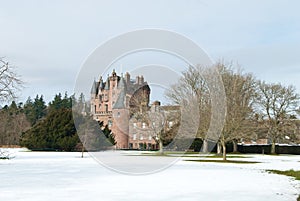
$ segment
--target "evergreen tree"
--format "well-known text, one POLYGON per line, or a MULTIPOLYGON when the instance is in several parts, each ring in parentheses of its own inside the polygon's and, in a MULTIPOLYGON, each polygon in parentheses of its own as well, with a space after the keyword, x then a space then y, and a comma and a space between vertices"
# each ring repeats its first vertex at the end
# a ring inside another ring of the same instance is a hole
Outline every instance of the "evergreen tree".
POLYGON ((35 114, 36 116, 36 120, 40 119, 46 115, 46 109, 47 105, 46 107, 45 102, 43 99, 43 95, 42 94, 39 98, 38 94, 36 97, 33 105, 34 105, 35 114))
POLYGON ((28 120, 31 124, 32 125, 34 125, 37 121, 45 116, 47 112, 46 110, 47 106, 45 104, 45 100, 44 102, 42 94, 39 98, 39 95, 37 95, 33 102, 30 96, 24 104, 24 112, 28 120))
POLYGON ((74 151, 77 144, 80 142, 78 137, 76 134, 76 130, 73 119, 72 110, 63 108, 49 113, 44 119, 40 121, 34 126, 29 130, 22 135, 21 141, 21 145, 26 147, 30 149, 52 149, 66 151, 74 151))

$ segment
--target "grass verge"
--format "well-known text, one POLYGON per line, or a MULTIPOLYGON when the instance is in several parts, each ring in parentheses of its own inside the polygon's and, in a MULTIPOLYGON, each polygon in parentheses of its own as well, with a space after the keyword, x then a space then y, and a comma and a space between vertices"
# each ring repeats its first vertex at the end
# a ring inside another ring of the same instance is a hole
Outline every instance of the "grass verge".
POLYGON ((293 177, 297 180, 300 180, 300 171, 290 170, 285 171, 275 170, 267 170, 267 172, 278 174, 284 175, 288 176, 293 177))
POLYGON ((245 161, 229 160, 225 160, 227 161, 221 160, 183 160, 185 161, 200 162, 207 162, 222 163, 228 163, 243 164, 252 164, 259 163, 261 162, 251 161, 245 161))

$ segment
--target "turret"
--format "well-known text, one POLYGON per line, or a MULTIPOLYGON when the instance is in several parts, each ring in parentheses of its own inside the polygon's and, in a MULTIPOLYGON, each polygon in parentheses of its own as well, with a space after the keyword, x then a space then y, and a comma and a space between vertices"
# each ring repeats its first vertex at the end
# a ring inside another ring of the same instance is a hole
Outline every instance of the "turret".
POLYGON ((129 111, 126 106, 126 86, 125 81, 122 76, 119 82, 118 88, 120 91, 116 102, 113 107, 113 120, 114 118, 113 126, 113 130, 118 134, 115 136, 117 144, 116 143, 117 149, 123 149, 128 148, 129 132, 129 111))
POLYGON ((92 85, 91 92, 93 98, 93 94, 94 96, 97 92, 97 84, 95 80, 94 80, 92 85))

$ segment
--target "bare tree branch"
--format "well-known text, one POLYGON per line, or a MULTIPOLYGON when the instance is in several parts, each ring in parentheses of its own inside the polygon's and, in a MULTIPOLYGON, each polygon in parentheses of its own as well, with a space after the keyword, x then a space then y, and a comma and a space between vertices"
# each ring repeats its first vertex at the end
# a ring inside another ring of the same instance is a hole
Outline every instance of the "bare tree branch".
POLYGON ((17 96, 17 94, 21 89, 24 83, 16 73, 11 65, 2 58, 0 58, 0 102, 11 100, 16 98, 17 96))

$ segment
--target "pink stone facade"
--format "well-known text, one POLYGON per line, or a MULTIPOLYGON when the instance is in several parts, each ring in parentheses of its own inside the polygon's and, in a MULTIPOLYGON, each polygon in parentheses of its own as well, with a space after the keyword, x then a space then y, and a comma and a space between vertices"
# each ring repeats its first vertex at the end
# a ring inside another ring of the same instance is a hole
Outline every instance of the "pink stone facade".
POLYGON ((114 70, 111 75, 107 77, 106 81, 104 81, 101 76, 98 81, 94 81, 91 92, 91 113, 96 121, 103 121, 104 125, 108 125, 115 137, 116 145, 116 149, 137 149, 150 150, 157 149, 157 144, 155 139, 155 135, 148 127, 149 123, 138 120, 135 117, 137 113, 142 114, 149 110, 149 104, 150 88, 143 76, 137 76, 135 80, 131 79, 129 73, 119 76, 114 70))

